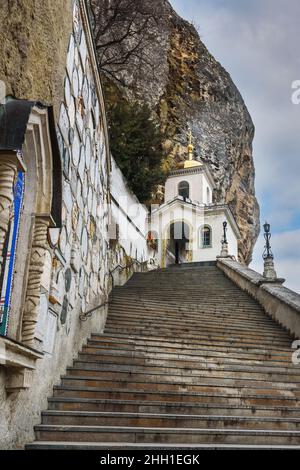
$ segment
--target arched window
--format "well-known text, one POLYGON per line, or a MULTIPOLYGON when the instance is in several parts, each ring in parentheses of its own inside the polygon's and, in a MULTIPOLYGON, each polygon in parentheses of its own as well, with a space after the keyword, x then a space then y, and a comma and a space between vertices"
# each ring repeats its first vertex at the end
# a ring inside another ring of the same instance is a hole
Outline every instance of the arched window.
POLYGON ((200 243, 202 248, 212 247, 212 231, 210 227, 209 226, 205 226, 200 229, 200 243))
POLYGON ((184 199, 189 198, 189 183, 186 181, 181 181, 178 186, 178 192, 179 196, 183 197, 184 199))

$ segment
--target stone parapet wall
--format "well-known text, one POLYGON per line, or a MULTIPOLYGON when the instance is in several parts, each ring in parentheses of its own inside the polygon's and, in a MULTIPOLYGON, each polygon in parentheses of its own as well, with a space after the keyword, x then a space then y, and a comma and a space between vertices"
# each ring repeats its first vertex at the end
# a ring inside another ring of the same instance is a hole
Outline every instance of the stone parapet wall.
POLYGON ((300 338, 300 295, 283 286, 281 280, 270 282, 260 274, 250 269, 236 261, 229 259, 219 259, 217 265, 232 281, 242 289, 246 291, 254 297, 262 306, 268 315, 269 315, 282 326, 290 332, 290 334, 296 338, 300 338))

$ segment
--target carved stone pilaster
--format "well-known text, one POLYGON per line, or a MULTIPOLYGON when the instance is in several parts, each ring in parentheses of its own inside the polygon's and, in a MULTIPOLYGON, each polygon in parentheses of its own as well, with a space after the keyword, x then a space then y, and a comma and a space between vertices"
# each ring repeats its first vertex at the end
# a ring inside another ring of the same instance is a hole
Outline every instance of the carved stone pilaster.
POLYGON ((44 268, 45 256, 46 252, 50 249, 47 239, 47 234, 49 223, 49 219, 36 216, 30 262, 27 288, 24 313, 23 315, 22 328, 22 342, 29 346, 34 346, 34 341, 36 325, 38 318, 41 290, 41 281, 44 268))
POLYGON ((2 269, 3 259, 3 251, 9 225, 9 222, 12 215, 13 206, 14 190, 14 186, 17 170, 17 164, 10 159, 4 158, 0 158, 0 273, 2 269))

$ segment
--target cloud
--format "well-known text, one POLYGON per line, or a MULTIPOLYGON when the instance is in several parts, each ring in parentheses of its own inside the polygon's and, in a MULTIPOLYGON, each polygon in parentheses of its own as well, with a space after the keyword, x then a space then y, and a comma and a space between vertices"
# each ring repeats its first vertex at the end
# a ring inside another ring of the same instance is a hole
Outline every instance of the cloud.
MULTIPOLYGON (((231 75, 242 95, 253 119, 256 129, 254 144, 254 157, 256 172, 256 190, 260 205, 263 222, 266 217, 271 224, 274 233, 296 233, 300 226, 300 106, 292 103, 292 82, 300 79, 299 31, 300 0, 252 0, 244 3, 239 0, 170 0, 173 6, 179 14, 198 25, 201 38, 210 51, 231 75)), ((281 242, 277 247, 277 259, 291 284, 298 270, 293 266, 300 265, 300 257, 292 259, 292 253, 286 255, 284 240, 281 234, 281 242)), ((257 247, 255 254, 259 251, 257 247)))

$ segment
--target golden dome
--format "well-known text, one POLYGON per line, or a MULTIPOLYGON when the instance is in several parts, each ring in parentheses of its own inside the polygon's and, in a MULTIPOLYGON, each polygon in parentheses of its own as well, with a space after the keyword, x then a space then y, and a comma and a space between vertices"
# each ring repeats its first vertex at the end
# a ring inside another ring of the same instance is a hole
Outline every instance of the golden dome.
POLYGON ((189 168, 200 166, 203 165, 200 162, 193 159, 191 160, 186 160, 184 163, 183 167, 184 169, 189 168))

